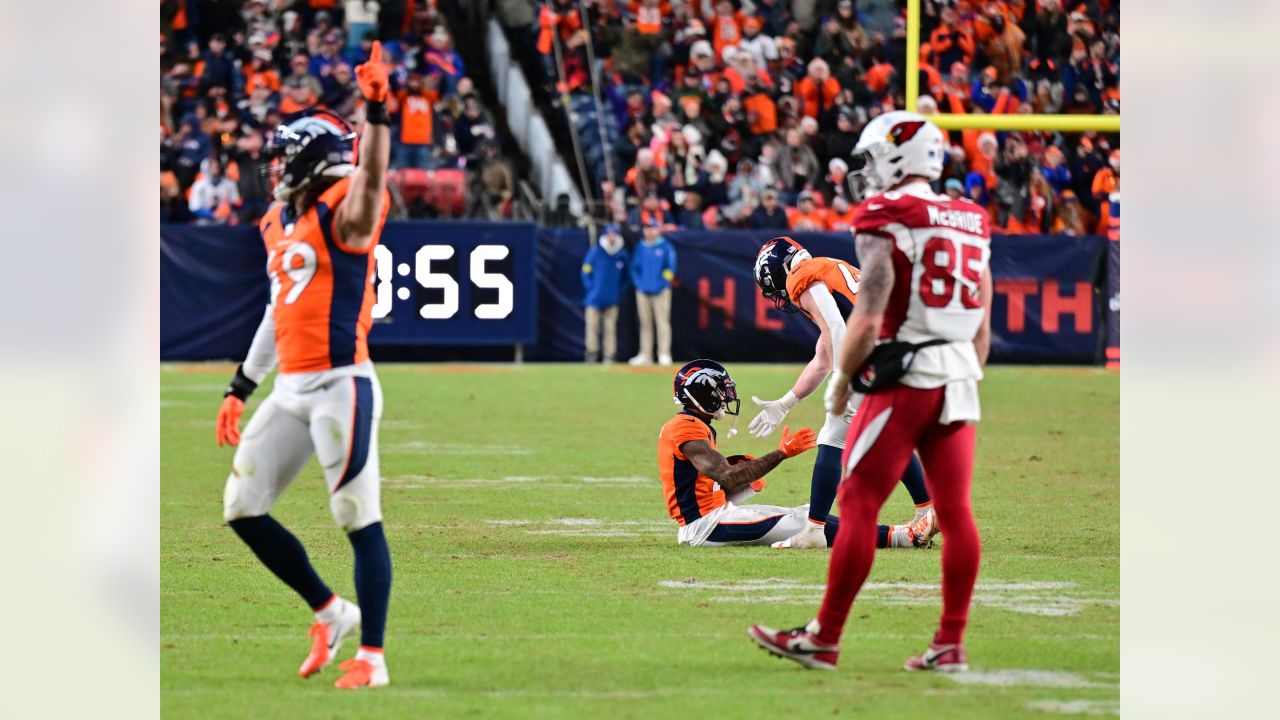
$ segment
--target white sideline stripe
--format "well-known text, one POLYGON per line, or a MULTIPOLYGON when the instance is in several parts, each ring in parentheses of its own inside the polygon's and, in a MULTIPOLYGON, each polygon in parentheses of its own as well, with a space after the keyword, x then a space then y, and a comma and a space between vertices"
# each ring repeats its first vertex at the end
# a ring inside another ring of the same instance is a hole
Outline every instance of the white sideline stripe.
POLYGON ((1102 715, 1120 715, 1119 700, 1073 699, 1071 700, 1045 700, 1032 702, 1027 704, 1027 709, 1065 714, 1102 715))
POLYGON ((1093 682, 1077 674, 1065 671, 1018 669, 999 669, 1001 670, 973 671, 962 673, 949 673, 945 674, 950 680, 963 685, 976 685, 1002 687, 1024 686, 1054 688, 1098 688, 1115 686, 1093 682))
POLYGON ((863 428, 854 444, 844 471, 845 477, 850 474, 862 458, 871 448, 887 423, 894 407, 890 406, 876 416, 863 428))

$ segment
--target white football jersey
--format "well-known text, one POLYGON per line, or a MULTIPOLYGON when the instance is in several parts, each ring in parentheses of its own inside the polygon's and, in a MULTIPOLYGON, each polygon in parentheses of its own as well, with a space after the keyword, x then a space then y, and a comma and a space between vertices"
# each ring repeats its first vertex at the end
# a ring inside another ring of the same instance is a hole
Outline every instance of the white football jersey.
POLYGON ((922 349, 902 383, 910 387, 933 388, 955 381, 981 379, 982 371, 972 341, 982 323, 984 311, 979 293, 979 281, 988 268, 990 256, 990 237, 987 211, 969 200, 957 200, 933 193, 924 181, 869 198, 862 203, 853 226, 856 235, 871 234, 892 239, 895 282, 884 317, 881 340, 894 339, 917 343, 938 338, 949 342, 922 349))

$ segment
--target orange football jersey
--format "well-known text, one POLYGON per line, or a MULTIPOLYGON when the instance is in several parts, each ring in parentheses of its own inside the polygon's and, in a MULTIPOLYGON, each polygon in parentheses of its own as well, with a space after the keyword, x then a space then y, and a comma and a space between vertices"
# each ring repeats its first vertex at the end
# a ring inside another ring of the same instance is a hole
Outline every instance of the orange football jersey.
POLYGON ((688 412, 681 412, 668 421, 659 434, 658 457, 660 477, 669 513, 682 526, 699 518, 726 503, 725 494, 710 477, 701 474, 693 464, 681 451, 681 445, 692 440, 704 440, 716 449, 716 433, 709 423, 688 412))
POLYGON ((841 295, 856 305, 856 298, 860 276, 859 270, 843 260, 826 257, 814 257, 797 264, 788 274, 786 286, 788 296, 796 306, 800 306, 800 296, 815 283, 823 282, 833 294, 841 295))
POLYGON ((390 206, 390 196, 385 190, 383 207, 371 245, 359 251, 344 244, 334 226, 335 211, 350 187, 350 177, 335 182, 299 217, 293 217, 292 207, 282 202, 270 208, 260 223, 260 231, 267 250, 280 373, 311 372, 361 363, 368 359, 367 336, 372 324, 374 252, 390 206))

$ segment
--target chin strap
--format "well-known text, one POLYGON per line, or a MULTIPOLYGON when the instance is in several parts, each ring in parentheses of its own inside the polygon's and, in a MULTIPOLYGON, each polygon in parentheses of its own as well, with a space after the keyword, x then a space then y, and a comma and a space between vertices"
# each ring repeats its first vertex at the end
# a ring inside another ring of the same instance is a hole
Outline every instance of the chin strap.
POLYGON ((726 435, 726 439, 730 439, 734 437, 738 432, 737 427, 738 419, 739 415, 734 415, 731 425, 726 435))

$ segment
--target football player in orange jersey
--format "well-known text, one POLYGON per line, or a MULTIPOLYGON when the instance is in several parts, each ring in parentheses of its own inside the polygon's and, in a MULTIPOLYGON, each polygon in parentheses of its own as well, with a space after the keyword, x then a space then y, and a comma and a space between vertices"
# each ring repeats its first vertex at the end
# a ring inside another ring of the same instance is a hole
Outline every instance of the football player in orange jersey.
MULTIPOLYGON (((835 299, 838 295, 855 304, 860 272, 844 261, 825 257, 813 258, 810 253, 792 239, 784 236, 772 239, 763 246, 757 258, 754 275, 763 295, 785 312, 802 312, 816 324, 820 332, 813 357, 803 370, 790 391, 777 400, 763 401, 753 396, 752 401, 762 409, 747 427, 754 437, 764 437, 773 431, 793 407, 815 391, 833 371, 846 324, 835 299)), ((812 474, 808 523, 794 536, 774 545, 778 548, 802 548, 827 547, 824 525, 833 518, 829 513, 836 496, 841 476, 841 457, 850 420, 848 415, 837 416, 829 413, 818 437, 818 451, 812 474)), ((902 479, 916 506, 916 515, 908 525, 878 525, 877 548, 926 546, 938 530, 919 461, 913 456, 902 479)))
POLYGON ((382 648, 391 582, 391 561, 381 521, 377 435, 382 402, 381 388, 368 357, 367 336, 371 326, 373 254, 391 204, 386 184, 391 139, 385 103, 389 86, 379 43, 374 42, 369 61, 355 69, 366 109, 366 123, 359 137, 345 121, 326 109, 312 109, 286 119, 269 145, 276 202, 264 216, 259 226, 268 254, 271 300, 246 358, 228 387, 217 420, 217 444, 238 445, 224 495, 224 516, 233 530, 271 571, 305 600, 314 613, 310 651, 298 672, 305 678, 317 673, 333 660, 344 638, 360 627, 360 649, 334 685, 346 689, 387 685, 389 678, 382 648), (268 514, 273 505, 314 453, 324 473, 332 516, 348 536, 353 552, 357 605, 334 594, 313 568, 300 541, 268 514), (242 438, 238 427, 245 401, 278 362, 280 371, 273 389, 249 421, 242 438))
MULTIPOLYGON (((684 407, 660 431, 658 447, 659 473, 669 513, 679 524, 678 541, 681 545, 713 547, 731 545, 766 545, 791 536, 806 523, 807 507, 790 508, 767 505, 740 505, 764 488, 764 475, 783 461, 815 447, 816 434, 807 427, 792 434, 784 427, 778 449, 756 459, 737 455, 731 460, 721 455, 716 446, 716 433, 711 423, 728 415, 737 415, 739 406, 735 384, 725 369, 715 361, 700 358, 683 366, 674 378, 674 401, 684 407)), ((831 523, 828 539, 834 539, 838 524, 831 523)))

